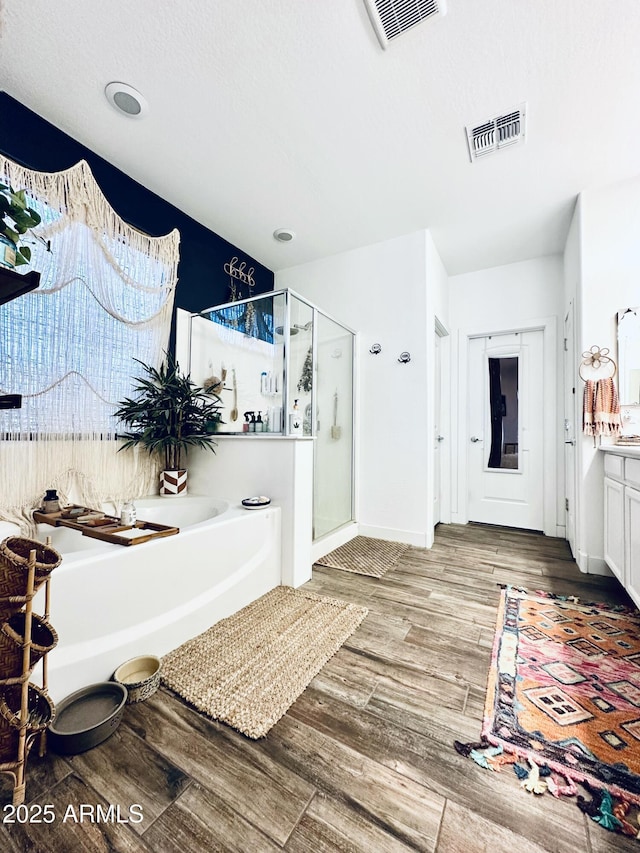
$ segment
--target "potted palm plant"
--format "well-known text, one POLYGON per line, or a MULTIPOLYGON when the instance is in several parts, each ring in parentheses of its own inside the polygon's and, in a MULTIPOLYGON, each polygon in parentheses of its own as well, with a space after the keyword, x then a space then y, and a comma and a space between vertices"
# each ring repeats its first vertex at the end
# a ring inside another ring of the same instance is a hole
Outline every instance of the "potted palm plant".
POLYGON ((143 369, 146 376, 135 378, 134 397, 119 401, 115 417, 128 426, 129 431, 118 434, 125 442, 119 450, 141 445, 151 454, 160 454, 165 462, 160 481, 160 494, 164 496, 179 496, 187 493, 187 470, 182 465, 183 453, 191 447, 202 447, 215 452, 213 439, 206 425, 220 418, 220 398, 207 392, 192 381, 189 375, 182 374, 174 356, 167 352, 159 370, 136 359, 143 369))
POLYGON ((19 245, 22 236, 41 223, 41 218, 37 211, 28 206, 25 190, 16 191, 10 186, 0 183, 0 266, 11 269, 23 264, 29 263, 31 259, 31 251, 29 247, 19 245))

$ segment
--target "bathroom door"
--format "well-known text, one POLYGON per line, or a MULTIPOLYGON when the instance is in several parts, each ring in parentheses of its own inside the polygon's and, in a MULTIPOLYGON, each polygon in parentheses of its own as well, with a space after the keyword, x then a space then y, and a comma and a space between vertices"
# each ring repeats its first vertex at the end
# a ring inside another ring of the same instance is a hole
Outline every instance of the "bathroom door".
POLYGON ((537 530, 542 530, 544 525, 543 486, 543 331, 536 331, 472 338, 469 342, 468 515, 470 521, 537 530))

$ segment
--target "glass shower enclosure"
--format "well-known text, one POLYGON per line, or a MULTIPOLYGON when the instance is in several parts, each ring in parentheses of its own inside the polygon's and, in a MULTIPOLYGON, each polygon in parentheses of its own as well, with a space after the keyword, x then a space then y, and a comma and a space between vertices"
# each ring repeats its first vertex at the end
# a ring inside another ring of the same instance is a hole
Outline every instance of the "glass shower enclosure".
POLYGON ((318 539, 354 520, 354 402, 355 332, 292 290, 286 289, 212 307, 191 316, 190 371, 192 380, 220 398, 221 421, 211 424, 211 431, 221 434, 269 438, 294 437, 314 439, 314 485, 313 538, 318 539))

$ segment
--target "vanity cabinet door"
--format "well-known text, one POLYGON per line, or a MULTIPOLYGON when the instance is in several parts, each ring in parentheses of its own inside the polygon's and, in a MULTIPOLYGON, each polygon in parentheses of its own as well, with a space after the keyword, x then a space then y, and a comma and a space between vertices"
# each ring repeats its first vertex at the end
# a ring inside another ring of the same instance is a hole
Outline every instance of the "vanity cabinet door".
POLYGON ((640 490, 626 486, 625 490, 625 559, 627 575, 627 590, 634 601, 639 607, 640 597, 640 490))
MULTIPOLYGON (((625 488, 622 483, 617 482, 606 476, 604 480, 605 496, 604 504, 605 508, 604 519, 605 524, 604 539, 604 560, 622 584, 626 586, 625 569, 625 537, 624 533, 625 521, 625 507, 624 492, 625 488)), ((639 574, 637 579, 640 592, 640 565, 638 565, 639 574)))

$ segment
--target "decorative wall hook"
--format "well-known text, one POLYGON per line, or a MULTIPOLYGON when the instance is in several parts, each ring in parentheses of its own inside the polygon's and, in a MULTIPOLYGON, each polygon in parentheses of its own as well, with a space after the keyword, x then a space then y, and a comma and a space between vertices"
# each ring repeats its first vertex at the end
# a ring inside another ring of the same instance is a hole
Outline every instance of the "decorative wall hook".
POLYGON ((597 371, 603 366, 609 371, 608 376, 613 377, 616 375, 617 367, 614 360, 609 354, 610 350, 606 347, 601 348, 595 345, 588 350, 582 353, 582 360, 579 366, 579 376, 586 382, 588 377, 583 376, 583 367, 587 367, 597 371))
POLYGON ((370 348, 369 352, 372 354, 379 354, 382 350, 382 346, 378 343, 374 343, 370 348))
POLYGON ((399 357, 398 358, 398 362, 405 364, 410 362, 411 361, 411 357, 409 352, 405 351, 401 352, 399 357))
POLYGON ((254 267, 250 267, 247 271, 246 268, 247 265, 245 261, 239 262, 239 257, 235 256, 230 261, 224 264, 224 270, 230 277, 239 281, 252 287, 255 286, 255 281, 253 277, 254 267))

